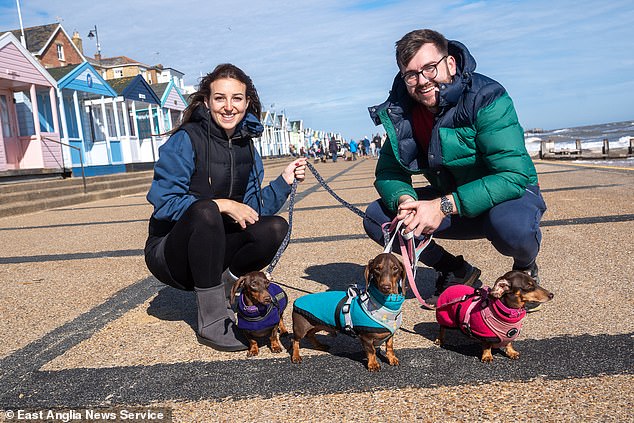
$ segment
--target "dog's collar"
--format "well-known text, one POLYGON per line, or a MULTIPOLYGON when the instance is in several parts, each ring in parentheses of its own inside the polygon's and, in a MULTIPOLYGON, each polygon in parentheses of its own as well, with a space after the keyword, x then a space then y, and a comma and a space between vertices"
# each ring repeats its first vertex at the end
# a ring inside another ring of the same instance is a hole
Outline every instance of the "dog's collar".
POLYGON ((521 320, 525 316, 526 312, 525 308, 514 309, 506 306, 502 300, 497 298, 491 302, 491 306, 497 314, 510 320, 521 320))
POLYGON ((381 307, 385 307, 392 310, 400 310, 401 307, 405 298, 402 293, 396 294, 383 294, 374 284, 370 284, 367 291, 369 296, 375 303, 381 307))

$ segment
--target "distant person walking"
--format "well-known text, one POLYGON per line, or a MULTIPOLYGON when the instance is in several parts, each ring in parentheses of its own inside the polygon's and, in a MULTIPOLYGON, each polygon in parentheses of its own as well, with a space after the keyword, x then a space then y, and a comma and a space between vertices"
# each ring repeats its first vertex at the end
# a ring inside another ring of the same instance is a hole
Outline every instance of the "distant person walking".
MULTIPOLYGON (((539 223, 546 206, 540 192, 535 168, 525 148, 523 133, 511 99, 503 86, 491 79, 475 72, 476 62, 464 45, 457 41, 447 41, 443 35, 433 30, 425 29, 410 32, 396 43, 396 61, 399 69, 385 103, 370 108, 371 117, 377 125, 382 124, 389 136, 377 162, 375 186, 381 198, 368 207, 364 226, 370 237, 382 245, 383 236, 380 226, 373 222, 387 222, 396 217, 403 222, 406 231, 415 235, 434 234, 435 239, 463 239, 486 238, 500 254, 513 258, 513 269, 524 271, 538 278, 536 259, 540 248, 541 234, 539 223), (431 185, 419 188, 412 187, 412 175, 423 174, 431 185)), ((453 284, 471 284, 479 277, 480 271, 459 256, 454 256, 433 241, 421 254, 421 262, 440 272, 432 302, 444 289, 453 284)))
POLYGON ((221 351, 246 350, 248 343, 235 324, 235 315, 229 307, 229 292, 237 277, 262 268, 271 261, 287 233, 288 225, 284 218, 275 215, 287 199, 294 179, 304 180, 306 158, 296 159, 284 168, 280 176, 265 187, 261 187, 264 175, 263 163, 251 139, 261 135, 263 127, 259 120, 261 106, 257 91, 251 80, 242 70, 231 64, 221 64, 202 79, 197 91, 190 96, 190 104, 184 111, 181 125, 173 130, 169 139, 159 150, 160 154, 154 169, 154 178, 147 197, 154 208, 149 224, 149 234, 145 247, 145 258, 148 268, 159 281, 178 289, 196 292, 198 322, 197 333, 199 342, 221 351))
POLYGON ((331 137, 329 143, 329 149, 331 156, 332 154, 332 159, 333 163, 337 162, 338 151, 338 147, 336 139, 333 137, 331 137))
POLYGON ((353 139, 351 139, 349 143, 350 148, 350 152, 352 156, 352 160, 357 160, 358 146, 357 142, 353 139))
POLYGON ((363 152, 364 156, 366 156, 370 155, 370 141, 367 136, 363 139, 362 143, 363 147, 363 152))

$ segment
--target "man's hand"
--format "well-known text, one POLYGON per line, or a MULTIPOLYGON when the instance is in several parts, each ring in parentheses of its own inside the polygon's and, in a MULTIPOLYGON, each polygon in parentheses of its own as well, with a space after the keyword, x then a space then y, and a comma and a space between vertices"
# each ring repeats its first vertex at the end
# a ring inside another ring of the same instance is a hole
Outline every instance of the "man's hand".
POLYGON ((243 230, 246 228, 248 224, 253 224, 259 220, 259 217, 256 211, 249 206, 245 204, 228 199, 217 199, 213 201, 217 204, 221 214, 225 214, 232 218, 234 222, 239 224, 243 230))
MULTIPOLYGON (((440 207, 440 199, 424 201, 414 201, 410 196, 410 199, 406 199, 400 203, 398 210, 397 218, 403 221, 404 228, 403 233, 413 232, 416 237, 422 234, 428 235, 433 233, 440 225, 445 216, 440 207)), ((450 201, 454 198, 449 195, 450 201)))

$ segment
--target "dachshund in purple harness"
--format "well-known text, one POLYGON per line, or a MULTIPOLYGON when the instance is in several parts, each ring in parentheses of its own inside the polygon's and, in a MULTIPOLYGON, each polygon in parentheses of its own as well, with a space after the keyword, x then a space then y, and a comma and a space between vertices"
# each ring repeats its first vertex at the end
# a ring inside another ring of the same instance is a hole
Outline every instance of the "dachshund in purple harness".
POLYGON ((270 348, 273 353, 282 352, 283 348, 279 341, 278 330, 283 335, 288 334, 282 318, 283 313, 288 303, 287 294, 276 284, 271 282, 263 272, 250 272, 238 279, 233 285, 231 295, 232 304, 236 297, 236 293, 240 293, 237 300, 237 326, 245 335, 249 341, 249 346, 247 357, 257 356, 259 352, 257 339, 268 337, 270 342, 270 348))
POLYGON ((512 341, 516 339, 520 332, 522 325, 522 321, 526 314, 525 306, 526 302, 547 302, 553 298, 553 294, 537 285, 534 279, 524 272, 518 271, 511 271, 496 280, 493 288, 476 289, 465 285, 453 285, 446 289, 438 298, 436 309, 436 318, 441 327, 435 343, 440 346, 444 345, 445 328, 458 328, 465 334, 480 341, 482 346, 481 362, 491 362, 493 358, 491 348, 505 348, 506 355, 512 359, 517 359, 521 355, 512 347, 512 341))

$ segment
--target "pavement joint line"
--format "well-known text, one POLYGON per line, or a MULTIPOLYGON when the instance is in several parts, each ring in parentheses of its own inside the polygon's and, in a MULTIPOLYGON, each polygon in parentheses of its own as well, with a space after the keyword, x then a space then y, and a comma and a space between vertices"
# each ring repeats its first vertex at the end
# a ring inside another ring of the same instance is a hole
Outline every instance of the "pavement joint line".
MULTIPOLYGON (((84 253, 36 255, 32 256, 24 256, 0 257, 0 264, 13 264, 37 262, 76 260, 80 260, 102 258, 114 258, 144 256, 144 251, 140 249, 134 249, 132 250, 119 250, 84 253)), ((614 223, 634 221, 634 214, 624 214, 620 215, 598 216, 551 220, 542 220, 539 227, 571 226, 582 225, 591 225, 605 223, 614 223)), ((313 236, 300 238, 292 238, 290 243, 301 244, 308 244, 313 243, 358 240, 369 239, 365 233, 336 235, 317 237, 313 236)))
MULTIPOLYGON (((368 372, 365 367, 365 355, 357 340, 350 340, 348 350, 315 356, 305 357, 301 365, 293 365, 287 353, 271 359, 247 359, 239 352, 235 360, 95 368, 81 368, 52 371, 33 371, 22 377, 20 387, 0 392, 0 405, 9 408, 44 407, 83 407, 125 404, 143 405, 164 401, 190 401, 259 398, 272 398, 277 395, 323 395, 337 393, 368 392, 412 387, 432 389, 445 386, 475 385, 492 382, 529 382, 536 379, 559 380, 634 374, 632 333, 612 335, 595 335, 561 336, 539 340, 528 339, 515 342, 523 357, 512 361, 496 351, 493 364, 480 363, 480 347, 477 342, 460 346, 396 349, 401 365, 397 367, 389 367, 381 353, 382 370, 377 373, 368 372), (165 389, 169 386, 178 387, 174 389, 165 389), (261 383, 264 376, 267 382, 261 383)), ((432 323, 421 323, 414 329, 431 343, 432 323)))
POLYGON ((3 231, 29 230, 36 229, 51 229, 67 227, 80 227, 93 226, 104 225, 119 224, 136 223, 147 222, 149 219, 132 219, 128 220, 108 221, 69 223, 37 226, 19 227, 14 227, 0 228, 0 232, 3 231))

